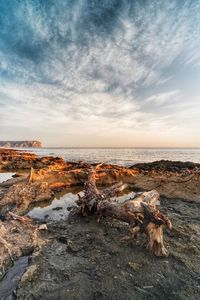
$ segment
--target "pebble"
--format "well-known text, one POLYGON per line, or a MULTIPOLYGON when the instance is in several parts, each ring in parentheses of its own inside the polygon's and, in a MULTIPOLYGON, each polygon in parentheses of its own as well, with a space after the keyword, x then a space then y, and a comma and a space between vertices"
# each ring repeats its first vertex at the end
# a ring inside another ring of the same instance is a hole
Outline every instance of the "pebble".
POLYGON ((39 225, 38 229, 41 230, 48 230, 47 225, 46 224, 42 224, 40 225, 39 225))

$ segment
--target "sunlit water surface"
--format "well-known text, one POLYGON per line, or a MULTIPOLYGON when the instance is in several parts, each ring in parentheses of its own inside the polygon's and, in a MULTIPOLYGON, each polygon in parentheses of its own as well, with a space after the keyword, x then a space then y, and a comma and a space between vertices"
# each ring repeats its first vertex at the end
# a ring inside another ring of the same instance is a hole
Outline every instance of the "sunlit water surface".
POLYGON ((90 163, 95 162, 103 162, 111 164, 116 164, 126 166, 130 166, 136 163, 146 162, 150 162, 158 160, 165 160, 186 161, 190 161, 200 163, 200 148, 196 148, 192 149, 186 148, 148 148, 42 148, 38 149, 26 149, 41 156, 48 155, 56 156, 61 157, 67 161, 85 161, 90 163))
MULTIPOLYGON (((73 190, 73 188, 71 192, 64 193, 64 191, 62 196, 58 195, 54 198, 52 202, 48 203, 44 203, 43 205, 40 203, 36 204, 39 206, 33 208, 28 214, 31 218, 45 221, 49 221, 66 220, 71 210, 72 209, 77 206, 76 204, 76 200, 78 200, 78 190, 74 191, 73 190)), ((124 201, 134 197, 135 193, 127 190, 124 194, 116 198, 113 199, 119 203, 124 202, 124 201)), ((83 195, 83 191, 79 191, 79 195, 81 196, 83 195)))
POLYGON ((12 176, 16 173, 6 172, 0 172, 0 183, 4 182, 5 181, 12 178, 12 176))

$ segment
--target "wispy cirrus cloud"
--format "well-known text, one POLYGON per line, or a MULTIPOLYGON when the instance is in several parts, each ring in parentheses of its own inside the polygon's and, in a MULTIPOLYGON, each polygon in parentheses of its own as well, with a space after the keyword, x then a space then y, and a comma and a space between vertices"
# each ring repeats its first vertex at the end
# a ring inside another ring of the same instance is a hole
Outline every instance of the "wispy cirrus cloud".
POLYGON ((174 90, 176 91, 170 91, 168 92, 155 94, 151 96, 146 99, 145 99, 144 103, 150 103, 151 105, 162 106, 171 102, 173 103, 178 100, 180 96, 180 91, 178 90, 174 90))
MULTIPOLYGON (((113 136, 110 145, 119 145, 118 135, 124 136, 123 145, 140 145, 142 140, 138 136, 147 132, 150 137, 157 137, 161 145, 170 131, 181 145, 182 141, 179 137, 179 130, 185 131, 186 125, 180 123, 181 117, 189 114, 189 110, 183 105, 196 98, 200 91, 197 87, 192 93, 192 84, 197 85, 198 78, 186 85, 179 74, 192 78, 194 69, 200 76, 200 57, 199 53, 200 31, 200 1, 151 1, 143 3, 139 1, 56 1, 46 2, 28 0, 15 3, 9 1, 0 3, 0 16, 2 23, 0 34, 0 78, 2 83, 0 87, 0 121, 3 137, 11 139, 13 134, 18 134, 20 138, 26 138, 27 134, 33 135, 45 141, 47 145, 55 143, 71 146, 84 142, 91 146, 97 144, 92 135, 100 136, 97 145, 103 145, 105 136, 113 136), (63 135, 71 135, 70 140, 63 141, 63 135), (171 113, 176 108, 176 117, 171 113), (79 130, 82 135, 81 140, 79 130)), ((188 118, 191 129, 199 122, 195 111, 191 108, 190 113, 195 117, 188 118)), ((193 143, 197 145, 195 137, 193 143)), ((166 142, 170 144, 168 137, 166 142)))

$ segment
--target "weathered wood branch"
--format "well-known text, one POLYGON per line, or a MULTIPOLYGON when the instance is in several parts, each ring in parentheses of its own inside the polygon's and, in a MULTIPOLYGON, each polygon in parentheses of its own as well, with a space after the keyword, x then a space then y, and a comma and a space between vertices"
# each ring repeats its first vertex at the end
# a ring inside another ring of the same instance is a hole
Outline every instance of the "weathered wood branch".
POLYGON ((119 183, 109 188, 103 190, 99 190, 96 185, 97 174, 96 169, 91 167, 88 173, 88 181, 85 183, 84 196, 79 196, 77 203, 80 209, 80 213, 84 216, 92 213, 97 215, 98 221, 102 215, 106 216, 110 216, 122 221, 129 223, 131 236, 135 239, 139 233, 145 233, 147 236, 149 250, 157 256, 166 256, 167 252, 164 246, 163 237, 163 227, 164 225, 171 229, 172 225, 169 219, 160 212, 157 207, 157 202, 159 198, 159 194, 155 189, 149 192, 145 192, 133 199, 124 201, 123 203, 118 203, 117 201, 113 201, 112 197, 117 196, 126 186, 125 184, 119 183))
POLYGON ((15 220, 16 220, 22 223, 27 224, 32 222, 32 220, 28 217, 24 216, 20 216, 11 212, 8 212, 8 215, 15 220))
POLYGON ((115 196, 128 186, 122 183, 118 183, 109 188, 107 188, 103 190, 99 190, 96 185, 96 170, 98 166, 96 168, 92 168, 92 166, 88 171, 88 181, 85 183, 84 188, 84 196, 82 197, 79 196, 77 203, 78 204, 80 208, 80 212, 84 215, 86 215, 92 212, 97 212, 99 211, 98 207, 105 199, 109 200, 111 197, 115 196))

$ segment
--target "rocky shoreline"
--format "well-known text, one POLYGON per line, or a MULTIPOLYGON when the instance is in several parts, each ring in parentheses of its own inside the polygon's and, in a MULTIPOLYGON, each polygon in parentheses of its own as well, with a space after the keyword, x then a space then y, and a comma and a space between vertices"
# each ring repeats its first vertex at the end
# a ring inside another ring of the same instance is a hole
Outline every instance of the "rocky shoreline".
MULTIPOLYGON (((191 200, 199 202, 200 188, 200 164, 189 162, 163 161, 159 161, 151 163, 136 164, 129 168, 113 165, 102 164, 98 171, 97 184, 102 187, 110 185, 120 181, 129 184, 134 190, 147 190, 156 189, 160 194, 162 196, 170 198, 179 198, 191 201, 191 200)), ((45 157, 38 157, 37 155, 23 151, 0 149, 0 170, 5 171, 22 171, 16 173, 16 178, 0 185, 2 187, 8 187, 18 183, 22 184, 27 182, 28 179, 30 183, 38 183, 46 182, 52 192, 56 192, 70 186, 74 186, 83 185, 87 178, 87 165, 83 162, 65 162, 62 158, 49 156, 45 157)))
POLYGON ((128 191, 147 191, 155 189, 160 193, 163 212, 169 216, 175 226, 172 232, 166 231, 166 239, 170 254, 168 258, 162 259, 155 258, 143 247, 144 241, 143 237, 131 242, 122 242, 119 237, 125 235, 127 228, 126 224, 104 217, 98 225, 93 217, 83 218, 72 215, 65 221, 47 222, 46 227, 40 222, 28 219, 26 215, 31 205, 53 199, 57 193, 72 187, 81 187, 87 180, 87 165, 83 162, 65 162, 62 158, 46 157, 39 157, 34 154, 23 151, 0 149, 0 172, 15 172, 15 177, 0 184, 1 234, 1 257, 0 266, 2 277, 0 292, 5 291, 5 285, 4 281, 10 265, 21 256, 29 256, 29 267, 25 269, 20 281, 16 283, 14 299, 134 299, 162 299, 166 297, 170 299, 196 299, 200 291, 199 270, 200 246, 200 222, 199 218, 200 200, 200 164, 165 161, 134 165, 128 168, 112 165, 101 164, 96 175, 96 181, 99 188, 104 188, 118 182, 128 183, 128 191), (21 216, 21 220, 12 216, 21 216))

